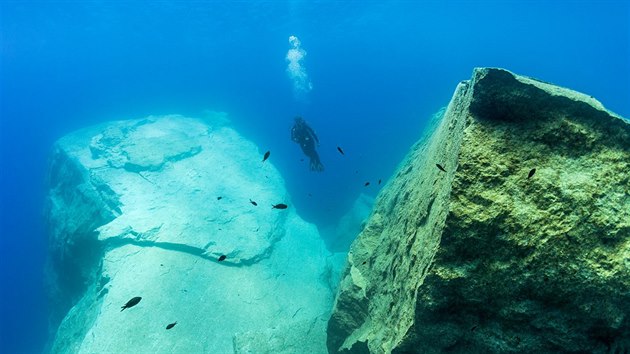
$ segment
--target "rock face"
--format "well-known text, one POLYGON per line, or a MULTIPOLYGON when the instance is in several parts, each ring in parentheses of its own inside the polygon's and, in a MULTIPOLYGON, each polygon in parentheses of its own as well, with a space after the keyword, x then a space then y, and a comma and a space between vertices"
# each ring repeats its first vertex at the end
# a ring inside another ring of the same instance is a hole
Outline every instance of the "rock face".
POLYGON ((262 163, 262 152, 219 119, 204 121, 176 116, 168 116, 108 123, 76 132, 58 140, 51 161, 48 215, 51 233, 48 275, 57 317, 61 321, 51 347, 53 353, 141 352, 176 353, 292 353, 297 349, 317 353, 325 352, 325 323, 332 304, 332 293, 325 276, 333 273, 327 260, 329 256, 314 226, 299 218, 292 207, 282 179, 270 160, 262 163), (121 312, 121 306, 135 296, 143 297, 138 304, 121 312), (271 204, 289 203, 287 210, 272 209, 271 204), (166 325, 174 322, 178 325, 166 331, 166 325))
POLYGON ((476 69, 471 80, 460 83, 445 113, 435 121, 433 131, 411 151, 386 189, 379 195, 368 224, 352 246, 328 327, 328 348, 330 352, 379 353, 555 353, 560 352, 619 353, 630 351, 630 124, 607 110, 592 97, 498 69, 476 69))

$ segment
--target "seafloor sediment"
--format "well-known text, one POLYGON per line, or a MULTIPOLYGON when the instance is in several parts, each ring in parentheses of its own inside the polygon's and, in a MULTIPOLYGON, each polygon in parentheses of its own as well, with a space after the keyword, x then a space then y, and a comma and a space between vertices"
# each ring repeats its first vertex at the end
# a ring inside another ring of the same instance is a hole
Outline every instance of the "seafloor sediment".
POLYGON ((432 131, 412 149, 378 199, 365 229, 352 245, 328 326, 328 348, 331 353, 547 353, 570 352, 613 353, 630 351, 630 124, 606 109, 592 97, 498 69, 475 69, 471 80, 460 83, 446 111, 436 120, 432 131))

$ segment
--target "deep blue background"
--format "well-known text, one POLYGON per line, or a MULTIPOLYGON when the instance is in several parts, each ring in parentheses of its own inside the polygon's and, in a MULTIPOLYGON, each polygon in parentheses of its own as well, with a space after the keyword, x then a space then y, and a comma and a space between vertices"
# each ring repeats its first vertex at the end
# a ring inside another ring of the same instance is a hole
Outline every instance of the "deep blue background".
POLYGON ((497 66, 593 95, 612 110, 626 117, 630 116, 630 7, 628 1, 424 2, 256 2, 133 2, 37 2, 0 1, 0 220, 0 352, 41 352, 47 335, 47 308, 42 282, 46 248, 46 230, 42 213, 48 155, 55 140, 75 129, 111 119, 139 118, 151 114, 178 113, 202 117, 204 110, 227 111, 240 132, 258 144, 262 151, 272 150, 271 161, 282 171, 299 214, 321 226, 334 222, 362 191, 376 192, 375 180, 388 178, 409 147, 418 139, 428 116, 447 103, 458 81, 469 78, 474 66, 497 66), (299 148, 288 139, 293 115, 302 114, 320 135, 322 160, 328 170, 321 174, 310 173, 301 159, 299 148), (286 56, 289 35, 297 35, 308 54, 304 63, 314 87, 302 102, 294 99, 286 72, 286 56), (345 148, 345 158, 336 153, 337 144, 345 148))

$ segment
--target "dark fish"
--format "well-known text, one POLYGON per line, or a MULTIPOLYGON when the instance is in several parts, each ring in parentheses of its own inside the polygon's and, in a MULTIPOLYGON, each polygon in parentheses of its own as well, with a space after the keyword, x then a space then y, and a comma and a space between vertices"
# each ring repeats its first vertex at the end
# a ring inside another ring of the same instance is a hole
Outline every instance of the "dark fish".
POLYGON ((272 205, 272 209, 287 209, 288 206, 285 204, 279 203, 281 204, 272 205))
POLYGON ((142 298, 140 297, 135 297, 131 299, 122 307, 121 312, 125 309, 128 308, 130 308, 138 304, 142 298))
POLYGON ((476 325, 474 326, 469 330, 473 331, 479 326, 476 325))
POLYGON ((216 200, 220 200, 223 198, 220 196, 216 198, 218 199, 216 200))
POLYGON ((436 165, 441 171, 446 172, 446 171, 440 164, 436 164, 436 165))
POLYGON ((346 155, 345 154, 341 147, 338 146, 337 149, 342 155, 346 155))
POLYGON ((219 262, 224 260, 228 257, 225 255, 221 255, 218 259, 219 262))
POLYGON ((369 180, 368 182, 365 182, 364 186, 369 186, 370 184, 369 180))
POLYGON ((262 162, 264 162, 268 159, 270 155, 270 151, 267 151, 264 155, 262 162))
POLYGON ((178 322, 174 322, 174 323, 169 324, 166 326, 166 330, 168 330, 174 327, 177 323, 178 322))
POLYGON ((536 168, 534 168, 530 170, 527 178, 529 179, 530 178, 535 174, 536 170, 536 168))
POLYGON ((254 201, 252 201, 251 199, 249 200, 252 205, 257 206, 258 204, 254 201))
POLYGON ((301 157, 300 162, 303 162, 305 160, 302 158, 301 157))
POLYGON ((381 183, 381 179, 379 179, 378 182, 379 186, 381 183))

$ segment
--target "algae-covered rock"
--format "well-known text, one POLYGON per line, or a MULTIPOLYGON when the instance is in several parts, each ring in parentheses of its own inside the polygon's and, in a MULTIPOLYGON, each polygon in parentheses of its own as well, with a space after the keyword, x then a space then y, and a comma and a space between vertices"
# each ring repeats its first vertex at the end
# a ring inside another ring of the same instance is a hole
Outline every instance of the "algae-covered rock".
POLYGON ((51 161, 47 216, 51 230, 48 275, 55 320, 59 325, 50 344, 52 353, 242 353, 248 347, 288 353, 295 349, 316 353, 326 352, 324 327, 332 304, 332 291, 329 285, 334 265, 315 226, 302 220, 292 206, 282 178, 270 160, 262 163, 262 154, 254 144, 217 119, 200 120, 175 115, 106 123, 69 134, 56 142, 51 161), (282 340, 265 347, 260 344, 261 335, 273 335, 279 324, 283 326, 282 340), (133 307, 121 312, 121 307, 135 296, 143 299, 133 307), (289 203, 287 210, 272 209, 271 204, 289 203), (174 322, 178 325, 167 330, 166 325, 174 322))
POLYGON ((573 352, 616 353, 630 350, 630 143, 630 125, 589 96, 498 69, 476 69, 471 80, 460 83, 446 111, 435 122, 433 130, 413 148, 386 189, 379 196, 367 225, 352 246, 328 327, 329 352, 414 353, 540 353, 573 352))

